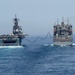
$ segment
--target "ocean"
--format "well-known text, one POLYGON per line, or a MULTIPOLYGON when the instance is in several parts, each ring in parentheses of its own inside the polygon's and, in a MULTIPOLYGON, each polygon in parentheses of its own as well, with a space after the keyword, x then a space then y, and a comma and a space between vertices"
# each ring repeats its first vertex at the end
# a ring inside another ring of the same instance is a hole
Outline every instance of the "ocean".
MULTIPOLYGON (((44 40, 39 39, 33 43, 26 40, 28 39, 32 41, 36 39, 36 37, 28 37, 27 39, 25 38, 22 43, 23 43, 24 47, 15 47, 17 48, 10 47, 4 48, 0 48, 0 75, 75 75, 75 46, 63 46, 65 47, 58 46, 54 46, 52 45, 53 41, 52 43, 52 38, 49 37, 44 40)), ((74 41, 75 43, 75 40, 74 41)))

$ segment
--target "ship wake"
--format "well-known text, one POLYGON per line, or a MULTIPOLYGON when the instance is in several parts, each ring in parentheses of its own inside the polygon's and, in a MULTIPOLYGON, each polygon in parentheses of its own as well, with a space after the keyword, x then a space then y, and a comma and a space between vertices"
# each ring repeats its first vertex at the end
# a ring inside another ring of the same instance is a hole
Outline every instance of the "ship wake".
POLYGON ((23 48, 23 46, 0 46, 0 48, 23 48))
MULTIPOLYGON (((73 45, 59 45, 60 47, 69 46, 75 46, 75 43, 71 44, 73 45)), ((54 46, 53 47, 56 45, 52 44, 44 44, 44 46, 52 46, 50 47, 54 46)))

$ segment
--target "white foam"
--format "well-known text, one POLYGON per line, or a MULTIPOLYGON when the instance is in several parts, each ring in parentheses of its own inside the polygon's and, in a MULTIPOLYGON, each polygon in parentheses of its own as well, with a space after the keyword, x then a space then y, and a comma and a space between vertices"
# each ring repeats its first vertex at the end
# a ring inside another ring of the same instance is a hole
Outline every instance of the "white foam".
POLYGON ((49 44, 44 44, 44 46, 49 46, 49 44))
MULTIPOLYGON (((69 45, 58 45, 61 47, 67 46, 69 45)), ((50 46, 54 46, 54 44, 50 44, 50 46)), ((73 43, 72 46, 75 46, 75 43, 73 43)))
MULTIPOLYGON (((54 46, 54 44, 44 44, 44 46, 54 46)), ((63 47, 67 46, 69 45, 60 45, 58 46, 63 47)), ((72 46, 75 46, 75 43, 73 43, 72 46)))
POLYGON ((73 47, 75 44, 75 43, 73 43, 73 47))
POLYGON ((54 46, 54 44, 50 44, 50 46, 54 46))
POLYGON ((68 45, 60 45, 61 47, 66 46, 68 45))
POLYGON ((0 48, 23 48, 23 46, 0 46, 0 48))
POLYGON ((44 44, 44 46, 54 46, 54 44, 44 44))

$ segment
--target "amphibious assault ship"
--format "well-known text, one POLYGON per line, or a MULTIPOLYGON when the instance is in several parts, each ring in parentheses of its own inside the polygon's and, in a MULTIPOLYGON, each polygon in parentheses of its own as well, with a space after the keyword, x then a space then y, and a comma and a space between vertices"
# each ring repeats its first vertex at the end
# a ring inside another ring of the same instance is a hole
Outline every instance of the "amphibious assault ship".
POLYGON ((18 21, 19 21, 17 17, 16 18, 16 14, 14 20, 13 32, 14 33, 10 34, 5 35, 7 34, 0 35, 0 46, 21 46, 22 39, 26 38, 25 37, 25 35, 23 34, 21 26, 18 25, 18 21))
POLYGON ((72 31, 72 26, 73 25, 69 24, 69 20, 67 20, 67 24, 65 24, 63 18, 61 24, 58 23, 54 25, 54 29, 53 40, 55 46, 59 46, 59 45, 63 46, 67 46, 68 45, 69 46, 73 44, 73 40, 72 31))

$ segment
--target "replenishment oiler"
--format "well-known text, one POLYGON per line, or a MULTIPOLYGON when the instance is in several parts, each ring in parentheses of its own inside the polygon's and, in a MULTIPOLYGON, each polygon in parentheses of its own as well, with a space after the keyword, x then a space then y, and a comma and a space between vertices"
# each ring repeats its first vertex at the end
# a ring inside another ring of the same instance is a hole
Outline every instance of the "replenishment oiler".
POLYGON ((65 24, 63 18, 61 23, 60 25, 57 21, 57 24, 54 25, 54 29, 53 40, 55 46, 71 46, 73 43, 73 38, 72 33, 73 35, 72 30, 72 26, 73 25, 69 24, 69 20, 68 19, 67 24, 65 24))
POLYGON ((9 34, 5 35, 7 34, 0 35, 0 46, 21 46, 22 39, 24 39, 26 35, 23 34, 21 26, 18 25, 18 21, 19 21, 17 17, 16 16, 15 14, 14 23, 13 30, 12 34, 9 34))

